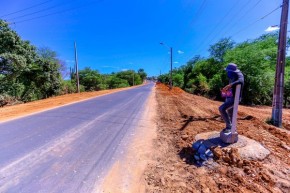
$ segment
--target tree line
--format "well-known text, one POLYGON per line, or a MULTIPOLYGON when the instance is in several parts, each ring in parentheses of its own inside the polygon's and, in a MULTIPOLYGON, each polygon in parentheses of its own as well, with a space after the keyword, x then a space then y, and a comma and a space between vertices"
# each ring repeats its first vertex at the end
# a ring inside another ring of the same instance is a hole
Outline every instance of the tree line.
MULTIPOLYGON (((184 65, 173 70, 172 81, 173 79, 173 85, 181 88, 190 93, 204 96, 218 100, 222 100, 220 93, 221 88, 228 84, 228 79, 224 69, 228 63, 236 63, 244 75, 245 81, 242 98, 242 103, 249 105, 271 105, 275 78, 275 74, 277 54, 278 33, 272 33, 268 34, 265 34, 253 40, 248 40, 241 43, 236 43, 230 38, 224 38, 209 47, 209 57, 195 56, 184 65)), ((290 90, 290 58, 286 56, 285 75, 284 100, 284 104, 285 108, 289 104, 290 90)), ((164 83, 168 83, 170 74, 168 73, 159 76, 158 80, 164 83)), ((289 46, 289 39, 287 43, 289 46)))
MULTIPOLYGON (((59 59, 56 52, 46 47, 38 48, 34 46, 28 41, 22 40, 20 36, 13 30, 9 26, 5 21, 0 20, 0 106, 19 103, 27 102, 64 94, 76 92, 75 70, 71 69, 68 73, 65 62, 59 59), (69 74, 70 80, 65 80, 64 77, 69 74)), ((134 70, 130 70, 109 74, 102 74, 88 67, 79 71, 79 78, 81 91, 94 91, 108 89, 118 88, 141 84, 147 75, 144 69, 139 69, 136 73, 134 70)))

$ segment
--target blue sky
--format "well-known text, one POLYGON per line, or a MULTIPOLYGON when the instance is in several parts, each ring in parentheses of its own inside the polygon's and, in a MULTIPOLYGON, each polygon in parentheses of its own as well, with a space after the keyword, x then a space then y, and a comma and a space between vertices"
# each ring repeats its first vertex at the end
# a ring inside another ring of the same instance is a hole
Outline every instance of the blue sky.
POLYGON ((170 57, 168 48, 158 43, 162 42, 173 48, 173 55, 174 67, 178 67, 184 64, 195 55, 208 56, 209 45, 213 44, 221 38, 231 36, 235 42, 241 42, 249 39, 253 39, 263 34, 269 26, 278 25, 280 21, 281 8, 263 19, 260 19, 282 4, 282 0, 151 0, 71 0, 12 0, 2 2, 0 9, 0 18, 12 22, 11 26, 24 40, 28 40, 37 47, 48 47, 58 53, 59 58, 66 62, 67 66, 74 66, 74 41, 77 41, 79 68, 90 67, 104 73, 109 73, 129 69, 137 70, 142 67, 150 76, 168 72, 170 68, 170 57))

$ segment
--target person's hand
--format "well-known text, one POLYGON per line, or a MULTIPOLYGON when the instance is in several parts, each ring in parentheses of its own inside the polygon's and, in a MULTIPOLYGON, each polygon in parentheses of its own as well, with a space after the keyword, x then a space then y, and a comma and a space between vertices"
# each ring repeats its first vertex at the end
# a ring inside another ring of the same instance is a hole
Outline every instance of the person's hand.
POLYGON ((226 91, 230 89, 232 85, 230 84, 228 85, 226 85, 222 90, 226 91))

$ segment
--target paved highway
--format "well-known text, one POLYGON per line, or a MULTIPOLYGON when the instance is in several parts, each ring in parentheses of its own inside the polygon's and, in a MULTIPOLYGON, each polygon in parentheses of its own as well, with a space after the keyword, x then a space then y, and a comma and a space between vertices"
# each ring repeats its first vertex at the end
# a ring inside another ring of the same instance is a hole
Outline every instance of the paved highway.
POLYGON ((152 90, 153 84, 148 84, 143 86, 103 96, 77 103, 57 108, 36 114, 6 122, 0 123, 0 192, 15 193, 32 193, 41 192, 45 193, 64 192, 70 193, 91 192, 98 184, 107 171, 114 162, 115 159, 119 158, 126 149, 126 146, 136 126, 141 118, 146 101, 152 90))

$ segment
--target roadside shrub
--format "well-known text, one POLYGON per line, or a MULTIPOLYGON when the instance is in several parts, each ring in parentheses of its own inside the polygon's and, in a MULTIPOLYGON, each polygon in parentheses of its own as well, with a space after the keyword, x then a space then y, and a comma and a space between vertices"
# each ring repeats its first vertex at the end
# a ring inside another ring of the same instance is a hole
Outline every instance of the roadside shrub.
POLYGON ((21 103, 23 102, 19 101, 14 97, 7 94, 1 94, 0 97, 0 107, 2 107, 8 105, 12 105, 21 103))

